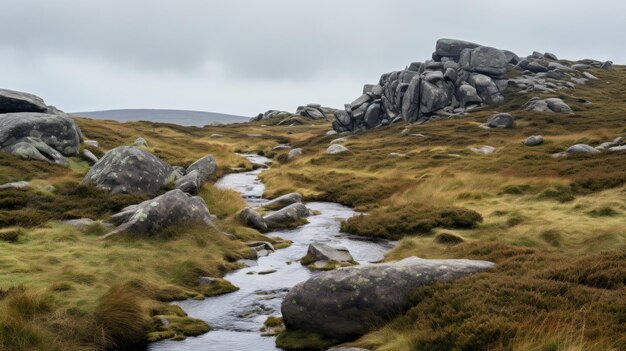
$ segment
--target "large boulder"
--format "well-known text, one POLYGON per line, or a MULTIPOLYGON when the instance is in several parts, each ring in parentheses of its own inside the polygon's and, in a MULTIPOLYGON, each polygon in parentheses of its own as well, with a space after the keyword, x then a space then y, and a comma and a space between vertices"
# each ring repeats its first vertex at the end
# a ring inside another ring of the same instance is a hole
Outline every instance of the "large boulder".
POLYGON ((185 194, 182 190, 175 189, 153 199, 125 208, 119 213, 112 216, 111 220, 117 227, 111 232, 104 236, 107 237, 119 234, 129 234, 149 236, 157 235, 166 229, 173 226, 194 225, 203 225, 212 226, 212 218, 203 199, 185 194))
POLYGON ((197 171, 199 175, 199 181, 201 185, 203 183, 216 173, 217 167, 216 163, 214 159, 211 155, 208 155, 198 160, 188 167, 186 171, 189 173, 193 171, 197 171))
POLYGON ((302 202, 302 195, 299 193, 288 193, 290 194, 283 195, 272 200, 264 204, 262 207, 268 210, 279 210, 283 208, 292 204, 302 202))
POLYGON ((6 153, 14 155, 25 160, 31 159, 32 160, 40 160, 60 165, 65 167, 69 167, 69 163, 62 154, 45 143, 40 138, 26 137, 16 141, 15 143, 2 149, 6 153))
POLYGON ((482 98, 478 94, 476 88, 469 84, 464 81, 458 89, 457 94, 458 98, 461 108, 465 108, 471 104, 482 104, 482 98))
POLYGON ((73 156, 78 155, 80 144, 80 130, 72 118, 66 115, 55 115, 40 113, 22 112, 24 113, 12 113, 0 115, 0 147, 6 147, 11 145, 23 138, 32 137, 39 139, 65 156, 73 156))
POLYGON ((275 212, 265 216, 263 218, 268 228, 268 229, 279 228, 283 228, 288 227, 299 224, 302 220, 310 215, 310 211, 304 204, 300 203, 295 203, 275 212))
POLYGON ((461 54, 464 49, 473 49, 481 46, 478 44, 461 40, 451 39, 439 39, 436 44, 436 48, 435 52, 438 57, 449 57, 456 60, 460 58, 461 54))
POLYGON ((90 170, 83 179, 84 183, 94 183, 99 187, 107 190, 113 193, 145 193, 153 195, 157 193, 166 182, 173 170, 171 166, 154 155, 144 150, 135 147, 121 146, 108 151, 90 170))
POLYGON ((508 63, 505 53, 501 50, 490 47, 481 46, 473 49, 465 49, 461 52, 460 63, 462 68, 468 71, 489 75, 490 76, 501 77, 505 75, 508 63))
POLYGON ((16 112, 47 112, 48 108, 43 99, 32 94, 4 89, 0 89, 0 114, 16 112))
POLYGON ((332 338, 345 339, 361 335, 381 325, 407 310, 410 306, 408 299, 409 293, 415 288, 431 283, 456 279, 491 268, 495 264, 485 261, 461 260, 429 260, 412 257, 398 262, 345 268, 318 274, 307 281, 292 288, 283 301, 281 308, 284 322, 288 330, 299 330, 318 333, 332 338))

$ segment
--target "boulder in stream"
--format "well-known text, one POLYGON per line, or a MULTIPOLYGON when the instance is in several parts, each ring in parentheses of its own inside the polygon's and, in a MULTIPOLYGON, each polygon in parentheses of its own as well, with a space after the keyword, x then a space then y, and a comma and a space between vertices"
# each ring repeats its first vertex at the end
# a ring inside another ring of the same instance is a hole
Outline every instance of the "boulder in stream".
POLYGON ((305 205, 301 203, 296 203, 263 217, 268 229, 291 228, 303 224, 306 217, 310 216, 311 213, 305 205))
POLYGON ((292 204, 302 202, 302 195, 298 193, 288 193, 290 194, 283 195, 272 200, 266 203, 262 206, 264 209, 271 210, 279 210, 283 208, 292 204))
POLYGON ((328 270, 336 268, 340 266, 351 266, 357 264, 346 247, 335 247, 322 243, 314 243, 309 245, 307 253, 301 260, 302 264, 307 266, 312 269, 317 269, 328 270))

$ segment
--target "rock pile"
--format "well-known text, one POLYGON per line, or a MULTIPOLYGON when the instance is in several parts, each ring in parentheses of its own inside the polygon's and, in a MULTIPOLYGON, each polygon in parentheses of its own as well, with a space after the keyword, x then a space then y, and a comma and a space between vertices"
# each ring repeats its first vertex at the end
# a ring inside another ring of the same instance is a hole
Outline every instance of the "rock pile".
POLYGON ((276 211, 268 213, 264 217, 252 208, 246 208, 239 213, 239 218, 241 222, 248 226, 263 232, 274 229, 287 228, 298 224, 307 217, 311 215, 311 211, 302 203, 302 195, 298 193, 291 193, 277 198, 266 203, 259 208, 262 210, 271 210, 276 211))
POLYGON ((46 105, 43 99, 31 94, 4 89, 0 89, 0 149, 23 159, 31 159, 40 160, 65 166, 70 165, 64 156, 77 156, 80 148, 81 133, 79 128, 71 117, 54 107, 46 105))
POLYGON ((578 84, 583 84, 592 79, 586 69, 593 68, 611 69, 613 63, 588 60, 584 60, 570 67, 557 61, 557 56, 549 53, 542 54, 537 52, 523 59, 511 52, 464 41, 451 39, 439 39, 431 61, 411 63, 405 70, 382 74, 378 84, 365 85, 361 96, 334 114, 333 129, 338 132, 356 132, 378 127, 404 120, 410 123, 427 121, 433 119, 458 115, 483 105, 497 105, 503 103, 505 89, 510 85, 517 86, 523 94, 533 91, 554 92, 560 89, 574 88, 578 84), (512 77, 511 70, 521 72, 512 77))

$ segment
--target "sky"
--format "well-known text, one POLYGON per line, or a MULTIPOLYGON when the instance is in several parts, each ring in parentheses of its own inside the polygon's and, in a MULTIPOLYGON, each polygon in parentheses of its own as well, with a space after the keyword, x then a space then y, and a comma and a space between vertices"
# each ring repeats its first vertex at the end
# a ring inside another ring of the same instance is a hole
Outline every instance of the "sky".
POLYGON ((382 73, 403 69, 409 62, 429 60, 438 38, 457 38, 512 51, 523 57, 535 51, 550 52, 567 59, 592 58, 626 64, 626 0, 527 0, 520 2, 497 0, 376 0, 227 0, 0 0, 0 88, 31 92, 63 110, 72 112, 127 108, 155 108, 197 110, 252 116, 270 109, 293 111, 301 104, 317 103, 338 108, 360 96, 363 84, 376 83, 382 73))

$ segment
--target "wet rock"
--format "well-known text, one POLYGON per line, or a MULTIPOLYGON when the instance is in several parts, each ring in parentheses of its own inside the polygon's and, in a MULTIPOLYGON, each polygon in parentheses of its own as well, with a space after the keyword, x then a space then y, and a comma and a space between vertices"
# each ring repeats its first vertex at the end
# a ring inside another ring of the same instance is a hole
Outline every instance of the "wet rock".
POLYGON ((333 144, 329 146, 326 151, 326 154, 338 154, 343 153, 349 151, 345 146, 338 144, 333 144))
POLYGON ((261 215, 251 208, 246 208, 240 212, 239 217, 242 223, 248 226, 258 230, 261 232, 268 232, 268 227, 265 221, 261 215))
POLYGON ((420 286, 441 281, 448 281, 486 270, 493 267, 493 263, 485 261, 461 260, 427 260, 414 257, 397 262, 345 268, 321 273, 291 289, 283 301, 281 308, 287 330, 298 330, 319 333, 325 336, 341 339, 351 338, 361 335, 403 313, 410 307, 408 299, 410 291, 420 286))
POLYGON ((214 159, 211 155, 208 155, 198 160, 188 167, 186 171, 189 173, 195 171, 197 171, 199 175, 199 184, 202 184, 215 174, 217 167, 216 163, 214 159))
POLYGON ((525 145, 530 147, 535 146, 537 146, 543 144, 544 140, 543 136, 539 135, 534 135, 536 136, 531 136, 526 139, 523 143, 525 145))
POLYGON ((334 247, 321 243, 314 243, 309 245, 307 253, 301 260, 302 264, 310 266, 312 268, 323 268, 332 265, 352 265, 356 263, 346 247, 334 247))
POLYGON ((90 170, 82 181, 86 183, 94 183, 99 187, 107 190, 113 193, 145 193, 154 195, 159 191, 173 171, 172 167, 151 153, 135 147, 122 146, 113 149, 107 152, 90 170))
POLYGON ((80 131, 73 119, 66 115, 55 115, 39 113, 12 113, 0 115, 0 147, 7 147, 15 144, 18 140, 29 137, 36 138, 54 149, 65 156, 74 156, 78 155, 80 144, 80 131))
POLYGON ((294 203, 298 203, 302 202, 302 195, 299 193, 291 193, 276 198, 264 204, 262 207, 268 210, 279 210, 294 203))
POLYGON ((500 114, 493 115, 488 118, 486 125, 491 128, 505 128, 509 129, 515 127, 515 121, 513 116, 507 113, 498 113, 500 114))
POLYGON ((13 189, 19 189, 26 188, 30 186, 30 183, 25 181, 18 181, 20 182, 16 182, 1 184, 0 186, 0 190, 13 189))
POLYGON ((263 218, 266 224, 269 229, 278 228, 282 228, 287 227, 298 224, 304 219, 310 215, 310 211, 304 204, 300 203, 295 203, 275 212, 265 216, 263 218))
POLYGON ((25 160, 39 160, 59 165, 64 167, 68 167, 69 163, 62 154, 42 141, 41 139, 32 137, 26 137, 16 141, 11 145, 3 148, 2 151, 13 155, 25 160))
POLYGON ((172 226, 181 225, 199 225, 212 226, 212 217, 203 199, 199 197, 194 197, 184 193, 182 190, 175 189, 153 199, 126 208, 111 217, 111 221, 118 226, 113 231, 105 235, 105 237, 121 234, 128 234, 148 236, 153 236, 172 226))

